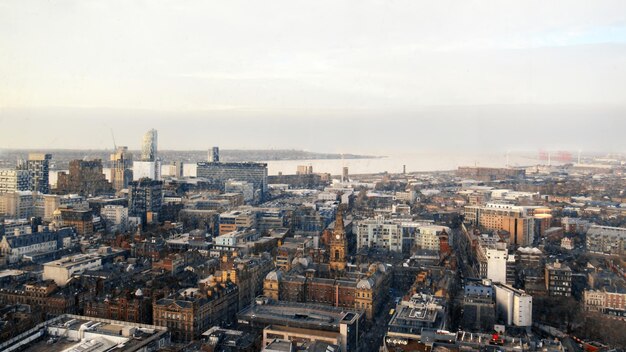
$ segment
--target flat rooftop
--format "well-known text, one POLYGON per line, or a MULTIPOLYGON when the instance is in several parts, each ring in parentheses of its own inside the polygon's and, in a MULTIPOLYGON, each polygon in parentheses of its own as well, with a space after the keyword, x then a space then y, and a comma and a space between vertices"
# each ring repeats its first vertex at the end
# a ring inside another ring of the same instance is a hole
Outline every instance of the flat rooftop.
POLYGON ((248 322, 252 324, 259 323, 267 325, 287 325, 298 328, 331 331, 339 331, 340 323, 351 323, 361 315, 357 312, 330 306, 289 302, 283 302, 271 301, 266 304, 255 304, 238 313, 238 320, 248 322))
POLYGON ((139 350, 145 345, 166 336, 169 341, 167 329, 163 327, 82 316, 68 314, 56 317, 41 324, 45 329, 44 334, 26 344, 27 339, 32 336, 36 336, 40 330, 38 326, 15 338, 0 344, 0 351, 12 347, 18 347, 31 351, 62 352, 102 352, 114 349, 118 351, 134 351, 139 350), (80 338, 79 330, 84 328, 84 337, 80 338))

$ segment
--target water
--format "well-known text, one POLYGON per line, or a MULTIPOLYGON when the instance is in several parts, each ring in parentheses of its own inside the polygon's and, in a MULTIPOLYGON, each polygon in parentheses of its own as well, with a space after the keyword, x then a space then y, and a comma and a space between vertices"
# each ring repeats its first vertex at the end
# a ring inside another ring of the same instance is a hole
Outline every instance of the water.
MULTIPOLYGON (((461 166, 503 167, 507 165, 507 157, 505 153, 495 154, 477 154, 473 155, 452 153, 409 153, 393 155, 384 158, 370 159, 329 159, 295 160, 263 161, 268 164, 268 175, 277 175, 280 171, 284 174, 295 174, 298 165, 311 165, 314 172, 320 172, 340 175, 343 167, 349 167, 349 174, 367 174, 384 172, 395 173, 401 173, 405 164, 407 172, 432 171, 454 170, 461 166)), ((509 155, 508 160, 509 166, 524 166, 537 164, 539 161, 530 156, 518 155, 509 155)))

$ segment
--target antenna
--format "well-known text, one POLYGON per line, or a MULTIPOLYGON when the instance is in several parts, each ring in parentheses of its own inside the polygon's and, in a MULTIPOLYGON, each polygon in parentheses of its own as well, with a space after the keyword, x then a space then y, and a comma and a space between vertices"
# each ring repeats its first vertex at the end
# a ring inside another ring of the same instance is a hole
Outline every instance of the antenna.
POLYGON ((113 130, 111 127, 110 130, 114 146, 114 153, 117 149, 116 144, 114 136, 113 130))

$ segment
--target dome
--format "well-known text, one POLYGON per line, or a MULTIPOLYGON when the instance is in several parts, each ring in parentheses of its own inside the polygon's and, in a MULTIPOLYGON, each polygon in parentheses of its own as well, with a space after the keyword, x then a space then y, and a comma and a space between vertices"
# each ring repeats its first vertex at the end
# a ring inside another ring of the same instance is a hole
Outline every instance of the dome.
POLYGON ((142 297, 143 295, 143 294, 142 290, 138 288, 135 293, 135 296, 138 297, 142 297))
POLYGON ((372 289, 373 285, 373 282, 369 279, 361 279, 357 284, 357 289, 372 289))
POLYGON ((61 216, 62 214, 60 209, 58 207, 57 209, 53 211, 52 215, 55 216, 61 216))
POLYGON ((282 276, 280 271, 275 270, 268 273, 265 278, 267 280, 275 281, 279 281, 281 279, 281 275, 282 276))

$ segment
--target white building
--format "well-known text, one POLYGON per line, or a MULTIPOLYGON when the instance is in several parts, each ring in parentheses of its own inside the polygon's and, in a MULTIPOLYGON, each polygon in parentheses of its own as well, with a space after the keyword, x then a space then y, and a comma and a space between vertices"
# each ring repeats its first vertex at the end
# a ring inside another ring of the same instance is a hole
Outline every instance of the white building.
POLYGON ((100 214, 107 224, 111 231, 123 231, 127 228, 128 224, 128 208, 121 205, 105 205, 101 210, 100 214))
POLYGON ((385 249, 396 252, 402 252, 402 231, 399 223, 388 220, 381 217, 376 217, 378 218, 359 221, 356 224, 357 248, 360 249, 365 247, 385 249))
POLYGON ((97 270, 102 269, 102 260, 99 254, 78 254, 50 262, 44 264, 43 279, 46 280, 53 280, 58 286, 65 286, 71 277, 76 274, 80 274, 87 270, 97 270))
POLYGON ((385 249, 396 252, 400 252, 410 250, 412 246, 416 246, 422 249, 435 250, 439 250, 439 237, 444 230, 448 235, 452 234, 450 228, 444 226, 432 225, 431 223, 393 220, 376 217, 378 218, 363 220, 356 222, 357 248, 360 249, 365 247, 385 249))
POLYGON ((19 191, 25 191, 29 189, 30 179, 30 175, 28 170, 9 169, 0 169, 0 193, 3 193, 19 191))
POLYGON ((133 180, 135 181, 139 180, 143 178, 149 178, 153 180, 161 180, 161 164, 159 160, 155 161, 133 161, 133 180))
POLYGON ((492 237, 483 234, 479 239, 479 245, 477 249, 477 257, 480 267, 480 274, 481 278, 487 278, 491 280, 495 283, 506 283, 507 271, 508 251, 506 243, 497 241, 492 237))
POLYGON ((512 325, 524 327, 532 325, 532 296, 521 290, 516 289, 508 285, 502 284, 494 284, 495 291, 497 312, 499 317, 503 319, 506 325, 512 325))

